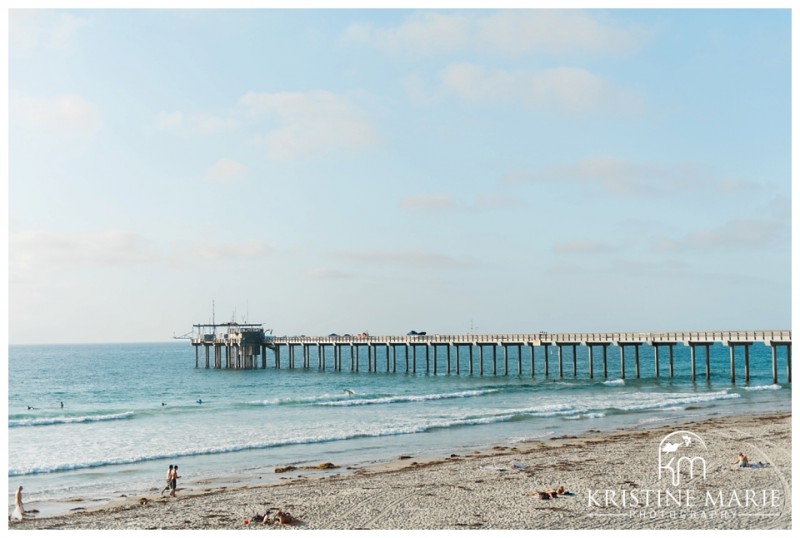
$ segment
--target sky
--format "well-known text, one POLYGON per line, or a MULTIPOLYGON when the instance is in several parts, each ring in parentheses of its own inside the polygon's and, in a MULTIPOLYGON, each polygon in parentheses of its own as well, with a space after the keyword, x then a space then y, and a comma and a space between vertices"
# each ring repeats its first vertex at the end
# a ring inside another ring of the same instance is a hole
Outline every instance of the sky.
POLYGON ((263 324, 277 335, 375 334, 564 332, 791 329, 791 12, 787 9, 523 9, 272 9, 13 9, 8 12, 8 339, 11 344, 166 341, 213 319, 263 324))

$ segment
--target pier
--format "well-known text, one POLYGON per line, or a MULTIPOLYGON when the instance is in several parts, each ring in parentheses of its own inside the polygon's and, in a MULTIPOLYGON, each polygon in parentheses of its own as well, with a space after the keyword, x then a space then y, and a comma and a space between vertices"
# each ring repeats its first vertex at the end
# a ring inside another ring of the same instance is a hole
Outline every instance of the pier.
POLYGON ((195 368, 201 365, 201 347, 204 352, 205 368, 226 369, 266 369, 269 361, 277 368, 295 368, 359 372, 362 354, 366 354, 368 372, 474 375, 523 375, 523 360, 529 361, 529 376, 534 377, 540 372, 546 377, 578 377, 578 346, 588 349, 588 378, 595 378, 595 360, 602 360, 602 378, 608 378, 608 362, 612 359, 609 347, 620 360, 619 379, 640 378, 642 355, 640 347, 645 344, 653 348, 654 376, 661 377, 662 363, 666 360, 667 376, 675 375, 674 346, 681 345, 690 347, 690 375, 693 382, 698 379, 698 360, 705 362, 701 376, 707 381, 711 379, 710 347, 719 343, 729 348, 730 382, 736 384, 737 360, 741 360, 741 377, 745 383, 750 382, 750 347, 758 342, 770 347, 772 355, 772 381, 777 384, 779 377, 779 354, 784 360, 785 382, 791 383, 791 331, 779 330, 767 331, 653 332, 619 333, 557 333, 373 336, 368 335, 292 336, 273 336, 260 324, 241 324, 232 322, 221 324, 196 324, 190 339, 195 351, 195 368), (549 349, 552 345, 558 350, 557 372, 550 372, 549 349), (511 348, 515 351, 516 365, 512 368, 509 364, 511 348), (384 364, 378 365, 378 349, 383 350, 384 364), (625 369, 633 353, 633 373, 625 369), (502 371, 498 371, 498 358, 502 364, 502 371), (469 361, 463 365, 462 354, 469 361), (565 369, 565 359, 571 363, 565 369))

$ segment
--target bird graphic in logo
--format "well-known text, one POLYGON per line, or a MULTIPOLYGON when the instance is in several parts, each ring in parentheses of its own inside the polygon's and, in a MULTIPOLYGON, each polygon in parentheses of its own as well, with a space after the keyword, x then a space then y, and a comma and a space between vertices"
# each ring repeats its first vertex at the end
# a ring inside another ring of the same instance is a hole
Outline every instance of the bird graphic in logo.
POLYGON ((678 431, 665 436, 659 444, 658 467, 658 476, 660 481, 666 470, 670 472, 673 486, 679 486, 681 477, 681 471, 685 471, 690 479, 694 479, 702 467, 702 478, 706 479, 706 461, 702 455, 708 451, 704 440, 694 433, 687 431, 678 431))

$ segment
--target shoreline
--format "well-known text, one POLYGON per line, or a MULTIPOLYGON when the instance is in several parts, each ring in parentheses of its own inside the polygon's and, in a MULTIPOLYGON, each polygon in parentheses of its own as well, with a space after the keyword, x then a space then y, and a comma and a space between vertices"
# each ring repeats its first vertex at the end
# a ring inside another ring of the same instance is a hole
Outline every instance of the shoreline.
POLYGON ((646 428, 631 427, 601 432, 593 429, 579 435, 569 435, 435 458, 408 457, 362 467, 307 472, 275 483, 255 484, 251 478, 227 485, 216 482, 204 488, 193 485, 178 490, 178 498, 161 498, 157 493, 134 499, 125 497, 90 509, 49 517, 36 517, 9 523, 9 529, 225 529, 264 528, 253 523, 245 527, 243 521, 267 507, 289 511, 303 522, 299 528, 314 529, 652 529, 709 528, 791 529, 791 412, 717 417, 646 428), (693 431, 708 443, 708 479, 693 478, 688 484, 706 504, 701 506, 652 493, 652 499, 622 502, 625 494, 677 490, 657 478, 658 441, 678 427, 693 431), (576 495, 540 500, 535 492, 563 484, 576 495), (737 469, 731 464, 739 450, 747 453, 753 463, 764 462, 765 468, 737 469))

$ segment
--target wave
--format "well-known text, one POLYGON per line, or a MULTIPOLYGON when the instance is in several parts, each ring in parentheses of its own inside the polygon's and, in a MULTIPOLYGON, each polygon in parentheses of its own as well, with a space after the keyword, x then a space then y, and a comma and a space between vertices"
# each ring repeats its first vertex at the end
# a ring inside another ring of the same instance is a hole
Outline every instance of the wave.
POLYGON ((736 393, 730 393, 726 391, 718 391, 701 394, 692 394, 682 393, 676 394, 652 393, 640 395, 645 399, 641 402, 637 402, 626 404, 616 404, 608 407, 624 411, 640 411, 660 409, 664 409, 697 403, 705 403, 720 400, 736 399, 742 396, 736 393), (656 396, 661 396, 661 399, 655 399, 656 396))
POLYGON ((32 418, 22 419, 11 419, 8 423, 8 428, 17 427, 42 426, 51 425, 85 423, 131 419, 134 415, 133 411, 126 412, 104 415, 96 415, 68 417, 64 416, 56 417, 32 418))
POLYGON ((554 435, 556 431, 547 431, 537 435, 532 435, 524 437, 519 437, 511 438, 507 441, 512 444, 523 443, 528 443, 538 441, 547 437, 554 435))
POLYGON ((616 386, 625 385, 625 380, 623 379, 615 379, 617 380, 612 380, 604 381, 601 383, 605 385, 616 386))
POLYGON ((773 384, 769 385, 765 385, 751 386, 744 387, 745 390, 752 391, 776 390, 782 389, 782 386, 777 384, 773 384))
POLYGON ((607 413, 601 412, 591 412, 589 413, 581 413, 573 415, 568 415, 563 417, 564 420, 574 420, 593 419, 605 417, 607 413))
POLYGON ((315 404, 320 402, 335 401, 345 398, 345 395, 339 394, 326 394, 322 395, 319 395, 303 397, 287 397, 264 400, 253 401, 245 403, 244 405, 265 406, 299 405, 315 404))
POLYGON ((467 398, 479 396, 497 392, 497 389, 487 389, 483 390, 473 390, 448 393, 439 393, 419 395, 394 395, 379 397, 358 398, 334 401, 320 402, 313 403, 313 405, 324 406, 355 406, 364 405, 387 404, 409 402, 416 402, 445 399, 462 398, 467 398))
POLYGON ((46 465, 25 469, 8 469, 8 477, 55 473, 111 466, 123 465, 185 457, 215 455, 293 445, 313 444, 364 438, 369 438, 421 433, 438 429, 454 427, 487 424, 511 420, 512 415, 496 415, 498 416, 466 417, 454 419, 444 419, 432 421, 426 424, 409 425, 389 428, 377 431, 310 437, 301 437, 276 441, 259 443, 247 443, 236 445, 193 449, 168 453, 145 455, 135 457, 108 459, 99 461, 46 465))
MULTIPOLYGON (((293 434, 286 432, 287 437, 279 439, 245 441, 233 438, 228 442, 220 440, 217 445, 188 447, 182 450, 125 456, 94 461, 42 464, 24 468, 9 468, 8 477, 61 472, 186 457, 214 455, 295 445, 310 445, 363 438, 372 438, 421 433, 437 430, 555 417, 565 420, 595 420, 612 414, 648 411, 667 412, 679 406, 695 403, 739 398, 740 394, 723 391, 704 393, 644 393, 636 391, 625 394, 607 395, 596 395, 583 400, 570 398, 563 402, 550 403, 553 398, 548 398, 541 404, 509 409, 500 408, 490 409, 451 409, 448 416, 408 416, 405 423, 391 422, 368 422, 360 424, 343 424, 348 429, 341 428, 311 436, 306 429, 293 434)), ((487 392, 480 390, 418 396, 414 397, 467 397, 487 392)), ((120 418, 134 413, 121 413, 120 418)), ((106 421, 114 415, 106 415, 106 421)))

